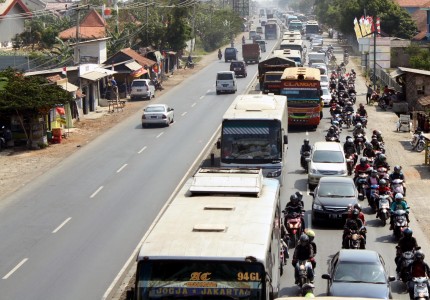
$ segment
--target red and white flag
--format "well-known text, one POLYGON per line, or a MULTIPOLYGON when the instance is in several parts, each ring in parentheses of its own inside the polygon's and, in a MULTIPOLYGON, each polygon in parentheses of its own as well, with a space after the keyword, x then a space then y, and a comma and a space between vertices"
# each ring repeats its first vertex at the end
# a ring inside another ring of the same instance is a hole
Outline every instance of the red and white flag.
POLYGON ((67 67, 63 67, 62 70, 62 75, 66 77, 67 77, 67 67))
POLYGON ((381 32, 380 27, 380 19, 381 18, 377 17, 376 22, 376 27, 377 33, 379 36, 381 32))

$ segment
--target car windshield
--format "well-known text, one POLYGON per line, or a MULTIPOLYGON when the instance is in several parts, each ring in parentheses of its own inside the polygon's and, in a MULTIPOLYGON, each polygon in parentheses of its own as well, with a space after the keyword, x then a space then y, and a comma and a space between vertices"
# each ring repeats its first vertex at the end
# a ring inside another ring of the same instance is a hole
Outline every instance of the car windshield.
POLYGON ((145 112, 165 112, 165 107, 163 106, 150 106, 152 107, 147 107, 145 110, 145 112))
POLYGON ((320 79, 321 82, 328 82, 328 77, 326 76, 321 76, 320 79))
POLYGON ((336 183, 330 182, 324 183, 326 182, 322 183, 321 183, 318 189, 318 196, 321 197, 354 197, 355 195, 355 189, 353 184, 349 183, 336 183))
POLYGON ((147 85, 146 82, 147 81, 133 81, 132 86, 142 87, 147 85))
POLYGON ((312 161, 316 163, 343 163, 344 161, 344 157, 341 151, 318 150, 317 150, 315 150, 313 156, 312 161))
POLYGON ((353 262, 340 262, 336 268, 334 278, 334 282, 354 282, 361 283, 359 282, 370 283, 386 283, 386 279, 384 270, 382 265, 375 263, 353 262))
POLYGON ((322 91, 324 96, 329 96, 329 93, 328 89, 322 89, 322 91))

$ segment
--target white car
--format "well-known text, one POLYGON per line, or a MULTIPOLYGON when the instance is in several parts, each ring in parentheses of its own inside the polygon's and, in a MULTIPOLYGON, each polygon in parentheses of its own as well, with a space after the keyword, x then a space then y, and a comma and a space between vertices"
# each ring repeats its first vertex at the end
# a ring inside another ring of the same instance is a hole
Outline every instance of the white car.
POLYGON ((320 78, 320 83, 321 87, 327 87, 328 89, 329 85, 329 79, 328 75, 322 75, 321 73, 320 78))
POLYGON ((153 104, 149 105, 143 110, 144 112, 142 116, 142 128, 152 124, 169 126, 174 120, 174 109, 165 104, 153 104))
POLYGON ((329 74, 328 73, 328 69, 326 64, 322 63, 312 63, 312 68, 316 68, 320 70, 321 75, 329 74))
POLYGON ((322 102, 323 100, 324 106, 328 106, 331 100, 332 96, 328 88, 329 87, 321 87, 322 93, 321 98, 322 102))
POLYGON ((130 96, 131 100, 142 98, 145 98, 149 100, 154 97, 155 97, 155 87, 153 83, 150 79, 134 79, 131 85, 131 91, 130 96))

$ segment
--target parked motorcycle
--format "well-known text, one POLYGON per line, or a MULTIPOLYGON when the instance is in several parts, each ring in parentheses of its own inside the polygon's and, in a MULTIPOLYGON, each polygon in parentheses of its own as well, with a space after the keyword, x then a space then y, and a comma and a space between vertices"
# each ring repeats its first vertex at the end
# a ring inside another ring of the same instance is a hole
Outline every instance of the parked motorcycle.
POLYGON ((403 230, 408 227, 407 217, 406 216, 407 212, 404 210, 397 210, 393 212, 394 219, 393 220, 393 234, 397 240, 398 239, 402 236, 402 234, 403 230))
POLYGON ((413 146, 412 150, 417 150, 415 151, 422 152, 425 148, 425 138, 422 132, 420 131, 416 131, 413 136, 412 138, 411 145, 413 146))
POLYGON ((185 68, 188 68, 193 69, 194 67, 194 63, 189 61, 187 61, 185 65, 185 68))
POLYGON ((416 300, 418 299, 420 300, 429 299, 428 282, 428 278, 426 277, 414 277, 410 280, 413 282, 414 286, 414 298, 412 299, 416 300))
POLYGON ((388 219, 389 221, 390 217, 390 211, 391 197, 388 195, 380 195, 378 201, 378 211, 377 216, 382 222, 384 227, 386 224, 388 219))
POLYGON ((153 85, 154 83, 155 90, 159 90, 160 91, 164 90, 164 89, 161 84, 161 82, 154 78, 153 80, 152 78, 153 85))

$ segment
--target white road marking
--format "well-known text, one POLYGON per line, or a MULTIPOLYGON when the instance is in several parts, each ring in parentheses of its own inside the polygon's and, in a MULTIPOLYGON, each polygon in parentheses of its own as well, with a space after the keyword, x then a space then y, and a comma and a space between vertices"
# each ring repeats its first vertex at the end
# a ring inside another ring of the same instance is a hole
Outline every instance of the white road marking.
POLYGON ((97 194, 99 192, 103 189, 103 186, 100 186, 90 197, 90 198, 94 198, 97 194))
POLYGON ((307 130, 305 134, 306 134, 307 137, 309 134, 309 132, 307 130))
POLYGON ((16 265, 10 272, 5 275, 2 279, 7 279, 17 270, 28 260, 28 258, 24 258, 21 262, 16 265))
POLYGON ((198 103, 194 103, 190 106, 193 107, 198 103))
POLYGON ((162 132, 155 137, 158 138, 162 136, 164 132, 162 132))
POLYGON ((54 233, 55 233, 59 231, 65 224, 71 220, 71 217, 68 218, 62 223, 53 231, 51 232, 54 233))
POLYGON ((124 164, 124 165, 120 167, 122 168, 119 168, 116 172, 118 173, 122 171, 128 164, 124 164))
POLYGON ((183 112, 181 116, 185 116, 187 113, 188 112, 184 112, 184 114, 183 112))
POLYGON ((147 146, 145 146, 140 150, 139 149, 138 154, 142 153, 143 151, 147 149, 147 146))
POLYGON ((200 100, 204 98, 206 96, 203 95, 201 96, 200 96, 199 100, 200 98, 200 100))

